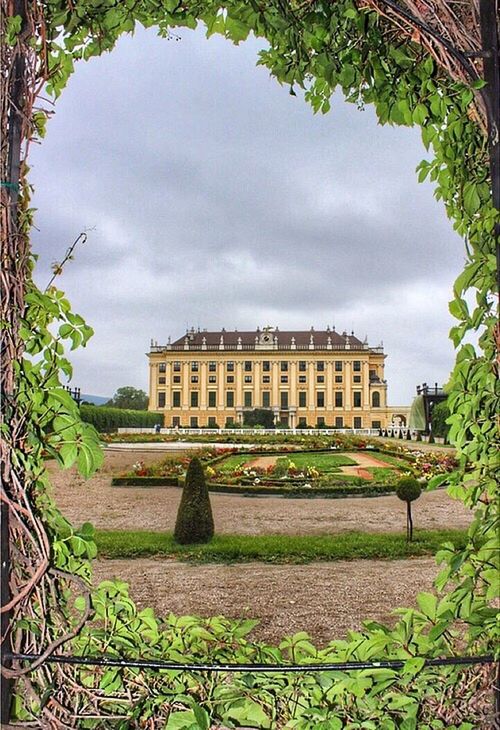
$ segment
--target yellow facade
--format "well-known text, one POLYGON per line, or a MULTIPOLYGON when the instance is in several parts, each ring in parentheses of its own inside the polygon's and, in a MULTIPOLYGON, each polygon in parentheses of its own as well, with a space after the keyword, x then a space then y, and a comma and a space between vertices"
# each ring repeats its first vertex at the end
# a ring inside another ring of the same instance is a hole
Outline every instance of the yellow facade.
POLYGON ((226 332, 188 331, 183 338, 163 346, 152 343, 149 355, 149 410, 164 412, 164 427, 226 427, 234 423, 243 423, 246 412, 257 408, 271 410, 275 423, 293 428, 322 426, 340 428, 384 428, 390 423, 384 367, 385 356, 382 346, 373 347, 344 332, 341 336, 333 330, 298 332, 282 332, 268 327, 254 332, 226 332))

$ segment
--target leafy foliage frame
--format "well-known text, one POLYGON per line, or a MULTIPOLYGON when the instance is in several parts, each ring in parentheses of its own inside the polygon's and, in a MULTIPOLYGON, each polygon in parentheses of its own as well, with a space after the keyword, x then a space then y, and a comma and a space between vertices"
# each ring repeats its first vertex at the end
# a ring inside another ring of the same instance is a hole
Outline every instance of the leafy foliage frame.
POLYGON ((164 727, 208 728, 211 721, 251 724, 256 727, 405 728, 472 727, 450 698, 458 692, 471 712, 470 695, 482 679, 476 673, 465 682, 453 667, 441 672, 423 666, 422 658, 456 653, 464 641, 469 651, 489 651, 495 638, 498 510, 495 437, 498 407, 497 338, 495 307, 499 213, 492 203, 489 155, 496 143, 490 90, 484 88, 479 13, 495 0, 471 0, 453 8, 443 0, 369 0, 238 2, 155 0, 2 0, 2 212, 3 299, 2 304, 2 517, 9 530, 9 596, 3 596, 2 631, 16 653, 33 652, 40 658, 31 665, 6 660, 1 673, 16 681, 14 713, 20 723, 54 727, 164 727), (198 22, 238 44, 252 32, 270 43, 259 59, 281 83, 302 87, 314 111, 328 112, 333 89, 340 85, 347 101, 361 105, 373 102, 381 124, 420 125, 423 142, 433 157, 419 165, 419 181, 429 177, 458 233, 466 239, 467 264, 455 283, 450 312, 458 321, 449 333, 458 353, 449 385, 450 439, 457 447, 461 467, 448 484, 449 493, 476 511, 464 551, 445 544, 437 557, 445 564, 437 580, 440 598, 421 593, 418 610, 406 609, 393 631, 372 623, 348 642, 334 642, 322 654, 301 634, 277 648, 257 646, 245 640, 248 627, 213 620, 209 627, 172 618, 163 627, 148 611, 137 613, 122 583, 103 584, 91 594, 89 560, 96 555, 91 525, 76 530, 63 519, 49 498, 44 459, 48 453, 66 468, 76 462, 84 476, 99 467, 102 457, 96 432, 81 421, 76 406, 60 384, 60 375, 72 375, 63 345, 83 346, 93 332, 54 286, 42 293, 33 284, 29 234, 34 212, 29 208, 28 157, 30 142, 42 137, 50 111, 39 105, 42 89, 58 97, 72 73, 76 62, 111 50, 122 32, 132 32, 137 22, 168 37, 176 26, 195 28, 198 22), (63 644, 80 654, 180 652, 181 656, 278 660, 364 658, 381 654, 407 660, 402 676, 378 672, 302 677, 303 687, 283 677, 225 678, 222 683, 185 671, 185 678, 144 676, 127 670, 99 673, 64 667, 50 668, 45 660, 63 644), (478 334, 478 346, 466 342, 470 332, 478 334), (464 292, 475 296, 472 312, 464 292))

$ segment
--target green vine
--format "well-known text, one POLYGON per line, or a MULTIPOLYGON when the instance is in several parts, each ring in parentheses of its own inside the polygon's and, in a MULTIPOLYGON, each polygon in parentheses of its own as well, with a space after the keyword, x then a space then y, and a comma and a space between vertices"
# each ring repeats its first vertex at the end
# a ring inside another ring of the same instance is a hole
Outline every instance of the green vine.
MULTIPOLYGON (((362 631, 318 651, 303 632, 272 648, 246 640, 252 624, 215 618, 204 621, 192 617, 157 619, 149 609, 139 612, 129 598, 126 584, 105 582, 91 593, 94 615, 64 649, 88 656, 150 657, 187 662, 199 660, 247 662, 363 660, 384 657, 405 659, 404 671, 374 670, 293 675, 233 674, 211 675, 191 671, 156 673, 135 669, 66 668, 54 674, 44 665, 18 680, 14 715, 24 723, 40 720, 45 727, 58 718, 68 727, 158 727, 208 730, 214 722, 226 726, 393 730, 488 727, 483 704, 476 701, 488 681, 479 671, 424 667, 423 658, 492 650, 496 635, 498 493, 496 482, 495 420, 500 404, 495 358, 495 225, 500 215, 491 205, 487 142, 479 120, 477 94, 484 82, 466 85, 448 76, 421 46, 398 35, 388 20, 351 0, 290 4, 283 0, 265 3, 161 0, 47 0, 41 3, 38 31, 33 35, 40 78, 48 80, 47 91, 58 97, 78 62, 111 50, 119 37, 141 23, 167 37, 173 28, 206 25, 207 35, 218 34, 237 44, 252 34, 267 39, 269 46, 258 59, 280 83, 302 89, 315 112, 329 112, 332 92, 340 86, 348 103, 373 104, 381 124, 419 126, 429 157, 418 166, 418 180, 430 179, 455 229, 466 241, 466 265, 456 281, 450 311, 457 322, 449 334, 458 352, 449 384, 450 439, 456 446, 461 469, 450 479, 448 475, 433 478, 431 487, 447 481, 449 494, 476 511, 465 550, 445 543, 436 558, 444 564, 436 583, 440 595, 420 594, 417 608, 398 610, 399 620, 393 629, 369 621, 362 631), (470 333, 478 333, 477 346, 468 341, 470 333)), ((90 524, 76 531, 63 519, 49 498, 43 458, 51 455, 66 469, 74 463, 88 477, 103 461, 96 432, 80 420, 78 409, 60 383, 60 374, 70 377, 72 368, 64 353, 64 344, 85 345, 92 332, 55 287, 41 293, 30 282, 21 331, 26 355, 16 363, 16 407, 27 423, 27 441, 14 454, 29 476, 28 494, 37 520, 49 534, 53 592, 34 592, 28 614, 15 616, 15 647, 28 648, 41 618, 46 644, 73 633, 88 613, 89 560, 97 554, 90 524), (71 587, 71 575, 82 578, 77 597, 71 587)), ((16 18, 9 18, 7 42, 14 46, 22 28, 16 18)), ((36 110, 33 129, 42 134, 46 113, 36 110)), ((32 225, 25 189, 22 227, 32 225)), ((2 426, 5 440, 10 439, 8 417, 2 426)))

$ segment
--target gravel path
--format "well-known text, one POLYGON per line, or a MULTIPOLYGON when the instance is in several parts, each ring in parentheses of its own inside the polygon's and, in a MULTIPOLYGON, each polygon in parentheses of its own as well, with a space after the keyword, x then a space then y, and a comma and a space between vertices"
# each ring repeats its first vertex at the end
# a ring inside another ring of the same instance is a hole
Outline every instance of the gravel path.
MULTIPOLYGON (((259 534, 320 534, 358 530, 370 532, 403 532, 406 528, 405 506, 394 495, 374 498, 316 499, 285 499, 277 497, 249 498, 236 495, 212 494, 211 499, 216 529, 220 533, 259 534)), ((90 520, 99 529, 137 529, 163 531, 173 529, 181 493, 178 488, 157 488, 111 487, 111 475, 127 468, 139 460, 149 463, 158 460, 158 454, 137 451, 107 453, 104 466, 96 476, 86 482, 75 470, 61 471, 54 462, 48 464, 57 504, 67 518, 76 525, 90 520)), ((451 527, 466 528, 471 518, 470 513, 460 502, 452 500, 443 490, 422 494, 412 509, 416 528, 433 529, 451 527)))
POLYGON ((357 560, 303 565, 272 565, 260 563, 229 565, 194 565, 166 559, 145 558, 132 560, 102 560, 95 563, 95 581, 118 577, 129 583, 132 597, 141 609, 151 605, 160 617, 171 611, 177 615, 190 614, 203 616, 220 615, 236 618, 259 618, 260 624, 252 633, 253 638, 273 643, 279 642, 284 636, 304 630, 319 644, 325 645, 330 639, 346 637, 348 631, 361 629, 363 620, 394 621, 390 611, 398 607, 414 605, 417 592, 431 590, 437 568, 432 558, 418 558, 402 561, 357 560))

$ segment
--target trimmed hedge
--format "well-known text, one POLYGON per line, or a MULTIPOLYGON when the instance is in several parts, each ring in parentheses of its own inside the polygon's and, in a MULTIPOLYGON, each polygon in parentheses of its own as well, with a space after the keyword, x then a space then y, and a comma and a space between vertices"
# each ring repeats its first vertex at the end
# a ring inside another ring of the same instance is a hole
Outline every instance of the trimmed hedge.
MULTIPOLYGON (((296 486, 289 487, 246 485, 242 484, 236 485, 221 484, 213 482, 207 482, 208 491, 215 493, 236 494, 250 497, 270 495, 297 498, 319 497, 330 498, 353 496, 371 497, 391 494, 395 492, 396 486, 371 484, 364 486, 359 486, 347 484, 341 484, 337 487, 311 488, 296 486)), ((182 480, 175 477, 114 477, 111 482, 113 487, 139 487, 144 488, 162 486, 182 486, 182 480)))
POLYGON ((447 401, 443 401, 433 406, 431 414, 432 434, 436 437, 440 437, 447 438, 450 426, 446 423, 446 419, 449 417, 450 413, 447 401))
POLYGON ((176 486, 174 487, 182 486, 180 477, 175 476, 153 477, 129 476, 131 477, 113 477, 111 484, 112 486, 121 487, 143 487, 166 486, 176 486))
POLYGON ((91 424, 100 432, 106 432, 113 431, 120 427, 122 428, 145 427, 153 428, 157 424, 163 425, 163 414, 147 411, 131 410, 101 406, 88 405, 82 404, 80 407, 80 413, 83 421, 91 424))

